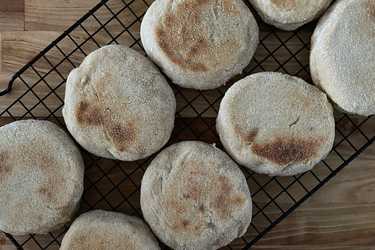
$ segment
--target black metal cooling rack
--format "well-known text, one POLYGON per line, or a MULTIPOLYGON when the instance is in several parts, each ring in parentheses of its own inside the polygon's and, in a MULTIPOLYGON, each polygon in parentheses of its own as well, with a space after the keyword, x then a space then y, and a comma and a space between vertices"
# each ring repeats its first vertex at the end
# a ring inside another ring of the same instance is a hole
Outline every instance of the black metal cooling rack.
MULTIPOLYGON (((61 110, 63 105, 64 85, 67 75, 73 68, 77 67, 85 56, 92 51, 107 44, 123 44, 142 51, 139 33, 140 22, 150 2, 146 0, 103 0, 13 76, 7 89, 1 92, 0 95, 5 95, 12 90, 20 93, 17 99, 0 112, 0 117, 3 124, 24 118, 48 119, 65 128, 61 115, 61 110)), ((242 167, 252 193, 253 203, 253 220, 245 236, 236 240, 223 249, 248 249, 354 159, 375 140, 374 118, 368 117, 359 117, 336 113, 336 134, 335 145, 329 156, 311 171, 300 175, 289 177, 269 177, 253 173, 242 167)), ((85 160, 85 189, 80 213, 96 208, 115 210, 142 217, 139 202, 139 191, 141 179, 146 168, 152 157, 145 160, 134 162, 122 162, 98 158, 82 150, 85 160)), ((262 23, 258 18, 260 26, 260 44, 252 62, 246 69, 244 75, 261 71, 280 71, 301 77, 310 82, 308 59, 310 38, 314 24, 302 28, 293 32, 281 32, 262 23)), ((196 139, 218 144, 222 148, 215 130, 215 119, 220 101, 228 86, 210 91, 199 91, 183 89, 172 85, 178 101, 176 119, 176 126, 170 144, 179 140, 196 139)), ((45 235, 7 236, 18 249, 58 249, 68 225, 60 230, 45 235)))

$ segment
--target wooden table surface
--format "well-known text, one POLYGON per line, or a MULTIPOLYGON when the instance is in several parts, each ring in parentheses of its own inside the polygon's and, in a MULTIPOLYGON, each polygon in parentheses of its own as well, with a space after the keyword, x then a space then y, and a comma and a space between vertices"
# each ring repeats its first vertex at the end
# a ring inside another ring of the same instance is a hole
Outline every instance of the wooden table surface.
MULTIPOLYGON (((286 219, 265 236, 253 249, 354 249, 358 250, 375 249, 375 145, 368 148, 365 152, 342 171, 336 177, 320 190, 286 219)), ((99 0, 0 0, 0 88, 4 88, 8 82, 9 76, 34 56, 78 18, 95 4, 99 0)), ((0 250, 15 249, 1 233, 0 236, 0 250)), ((2 100, 0 105, 7 105, 2 100)), ((7 98, 6 102, 12 101, 7 98)))

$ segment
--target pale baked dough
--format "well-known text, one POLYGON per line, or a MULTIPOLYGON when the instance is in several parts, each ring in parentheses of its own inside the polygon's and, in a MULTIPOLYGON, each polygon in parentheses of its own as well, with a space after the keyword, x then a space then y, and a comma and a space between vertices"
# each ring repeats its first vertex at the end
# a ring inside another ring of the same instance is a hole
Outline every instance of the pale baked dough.
POLYGON ((249 76, 235 83, 226 93, 221 103, 216 125, 221 141, 229 154, 240 164, 247 167, 256 172, 271 175, 292 175, 304 172, 313 168, 320 160, 325 158, 332 148, 335 134, 335 124, 332 107, 324 93, 314 86, 307 83, 301 79, 284 74, 272 72, 264 72, 249 76))
POLYGON ((141 25, 141 38, 145 51, 154 62, 158 64, 174 83, 183 87, 198 89, 212 89, 224 85, 229 79, 243 71, 250 61, 258 44, 258 26, 251 12, 242 0, 155 0, 147 11, 141 25))
POLYGON ((78 143, 88 151, 98 156, 127 161, 137 160, 148 156, 156 152, 168 141, 173 130, 176 106, 175 96, 171 88, 158 70, 147 58, 130 48, 118 45, 110 45, 97 50, 88 55, 79 67, 71 72, 66 83, 65 105, 63 109, 63 115, 68 129, 78 143))
POLYGON ((252 209, 252 202, 248 186, 245 177, 237 165, 223 152, 212 145, 195 141, 185 141, 173 145, 163 150, 151 163, 147 169, 143 178, 141 188, 141 206, 145 219, 159 239, 172 248, 178 250, 208 250, 217 249, 228 244, 236 238, 244 235, 251 221, 252 209))
POLYGON ((78 148, 66 133, 56 125, 48 121, 24 120, 11 123, 0 128, 0 230, 14 235, 34 233, 40 234, 49 232, 56 229, 70 221, 76 210, 83 192, 84 164, 78 148))

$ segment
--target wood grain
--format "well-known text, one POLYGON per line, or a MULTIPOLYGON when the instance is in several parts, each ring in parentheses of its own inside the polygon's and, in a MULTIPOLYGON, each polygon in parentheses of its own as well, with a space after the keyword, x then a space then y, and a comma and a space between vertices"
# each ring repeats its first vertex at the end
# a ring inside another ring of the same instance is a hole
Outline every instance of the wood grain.
POLYGON ((24 0, 1 0, 0 7, 0 32, 4 31, 24 30, 24 0))
POLYGON ((1 68, 3 72, 15 72, 28 62, 34 57, 61 33, 53 31, 14 31, 12 32, 2 32, 1 35, 1 68))
POLYGON ((30 0, 25 0, 25 29, 31 31, 29 30, 44 31, 63 31, 89 10, 92 7, 100 1, 98 0, 30 0))
MULTIPOLYGON (((58 32, 46 31, 13 31, 11 32, 2 32, 0 37, 1 41, 1 62, 0 85, 1 89, 5 89, 13 73, 19 69, 43 49, 60 34, 58 32)), ((27 90, 26 86, 19 80, 15 82, 15 83, 11 93, 0 98, 0 107, 4 107, 9 106, 10 103, 27 90)), ((23 79, 30 85, 39 80, 39 77, 32 71, 28 71, 23 75, 23 79)), ((45 84, 41 84, 34 89, 41 97, 47 94, 49 89, 45 84)), ((26 106, 31 107, 36 103, 36 96, 29 94, 24 99, 26 106)), ((16 116, 20 114, 25 113, 25 109, 20 105, 16 105, 11 112, 16 116)), ((37 64, 36 63, 35 68, 43 71, 43 65, 37 64)), ((43 109, 39 109, 40 115, 47 112, 43 109)), ((49 104, 54 105, 50 100, 49 104)), ((60 90, 60 94, 64 91, 63 90, 60 90)), ((37 112, 38 108, 34 111, 37 112)))
POLYGON ((1 0, 0 9, 0 11, 7 12, 23 12, 24 10, 24 0, 1 0))
POLYGON ((12 12, 0 11, 0 32, 3 31, 9 31, 24 30, 24 12, 12 12))

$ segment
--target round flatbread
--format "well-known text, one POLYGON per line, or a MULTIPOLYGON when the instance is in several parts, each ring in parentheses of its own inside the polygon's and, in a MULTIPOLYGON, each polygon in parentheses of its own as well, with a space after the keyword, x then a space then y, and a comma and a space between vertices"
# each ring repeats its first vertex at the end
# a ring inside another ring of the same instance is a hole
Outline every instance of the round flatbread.
POLYGON ((337 1, 320 21, 312 37, 312 47, 310 59, 310 63, 311 73, 314 83, 324 90, 333 102, 343 111, 366 116, 375 114, 375 62, 374 58, 375 48, 375 0, 347 0, 345 1, 337 1))
POLYGON ((73 70, 69 75, 66 86, 65 103, 63 114, 68 129, 78 143, 88 151, 100 157, 130 161, 144 158, 156 152, 168 141, 173 130, 176 106, 176 101, 172 90, 156 67, 147 59, 137 52, 127 47, 116 45, 110 45, 97 50, 88 55, 79 68, 73 70))
POLYGON ((240 0, 157 0, 148 8, 141 25, 141 38, 146 52, 154 62, 158 64, 174 83, 183 87, 198 89, 212 89, 223 85, 234 76, 241 73, 249 63, 255 51, 259 39, 257 23, 247 6, 240 0))
POLYGON ((221 141, 228 152, 237 162, 258 173, 273 175, 292 175, 308 171, 329 153, 333 145, 335 133, 335 123, 332 108, 325 94, 313 86, 308 84, 301 79, 280 73, 266 72, 255 74, 237 82, 227 91, 221 103, 216 125, 221 141))
POLYGON ((305 24, 310 22, 321 15, 329 6, 332 0, 250 0, 250 2, 264 21, 265 22, 278 28, 289 31, 297 29, 305 24))
POLYGON ((0 230, 12 234, 47 233, 58 228, 70 220, 78 206, 83 190, 83 180, 84 164, 78 148, 65 132, 56 125, 47 121, 25 120, 11 123, 0 128, 0 230))
POLYGON ((245 177, 237 165, 223 152, 214 146, 202 142, 188 141, 175 144, 162 151, 150 164, 143 178, 141 188, 141 206, 145 219, 159 239, 172 248, 177 250, 188 249, 200 250, 217 249, 228 244, 234 239, 243 235, 246 231, 251 221, 252 205, 249 189, 245 177))
POLYGON ((119 213, 100 210, 95 210, 83 214, 77 218, 63 238, 60 250, 142 250, 158 250, 160 249, 157 242, 152 233, 143 221, 138 218, 119 213))

